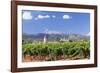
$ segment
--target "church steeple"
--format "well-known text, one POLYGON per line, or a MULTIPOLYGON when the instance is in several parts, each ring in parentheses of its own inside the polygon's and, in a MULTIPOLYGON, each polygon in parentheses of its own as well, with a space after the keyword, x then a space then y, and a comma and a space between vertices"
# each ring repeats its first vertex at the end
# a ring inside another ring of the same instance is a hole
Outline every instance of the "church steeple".
POLYGON ((44 41, 42 42, 46 43, 47 41, 46 34, 44 37, 44 41))
POLYGON ((45 44, 47 41, 47 37, 48 29, 45 30, 45 35, 43 41, 45 44))

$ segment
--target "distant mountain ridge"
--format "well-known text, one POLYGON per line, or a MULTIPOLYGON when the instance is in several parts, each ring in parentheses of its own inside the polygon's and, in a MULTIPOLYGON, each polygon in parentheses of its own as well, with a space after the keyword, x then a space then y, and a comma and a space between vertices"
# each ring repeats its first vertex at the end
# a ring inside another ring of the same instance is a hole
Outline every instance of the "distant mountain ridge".
POLYGON ((89 40, 90 38, 90 36, 78 34, 72 34, 58 33, 45 33, 31 34, 23 33, 22 35, 22 39, 28 41, 28 40, 33 41, 43 41, 45 35, 48 41, 55 41, 59 39, 70 40, 89 40))

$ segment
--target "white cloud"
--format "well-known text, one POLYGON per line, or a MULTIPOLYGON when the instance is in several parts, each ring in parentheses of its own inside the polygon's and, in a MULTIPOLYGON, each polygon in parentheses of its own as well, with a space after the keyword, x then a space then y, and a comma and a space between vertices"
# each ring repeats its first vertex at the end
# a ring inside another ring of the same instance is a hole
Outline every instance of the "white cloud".
POLYGON ((27 11, 24 11, 23 14, 23 19, 27 20, 31 20, 32 18, 31 12, 27 11))
POLYGON ((56 31, 52 31, 54 30, 50 31, 50 30, 46 33, 51 34, 62 34, 62 32, 56 31))
POLYGON ((48 15, 41 15, 39 14, 35 19, 35 20, 42 19, 50 18, 50 16, 48 15))
POLYGON ((56 18, 56 16, 54 15, 52 15, 52 18, 56 18))
POLYGON ((63 19, 69 19, 72 18, 68 15, 63 15, 63 19))

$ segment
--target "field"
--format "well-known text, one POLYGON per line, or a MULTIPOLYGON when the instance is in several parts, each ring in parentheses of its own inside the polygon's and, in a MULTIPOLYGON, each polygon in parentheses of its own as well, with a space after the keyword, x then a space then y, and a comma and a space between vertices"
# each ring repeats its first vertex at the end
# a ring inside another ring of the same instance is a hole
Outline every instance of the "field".
POLYGON ((70 41, 66 42, 68 41, 64 42, 55 42, 41 43, 31 43, 23 44, 22 46, 23 58, 23 62, 30 62, 45 61, 49 61, 64 60, 72 60, 85 59, 89 59, 90 55, 90 42, 88 41, 74 41, 68 42, 70 41))

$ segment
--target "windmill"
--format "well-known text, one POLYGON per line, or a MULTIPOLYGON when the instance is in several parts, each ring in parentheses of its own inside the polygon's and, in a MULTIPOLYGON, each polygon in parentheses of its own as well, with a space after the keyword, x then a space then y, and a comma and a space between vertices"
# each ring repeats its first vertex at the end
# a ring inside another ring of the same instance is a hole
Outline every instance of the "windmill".
POLYGON ((43 41, 45 44, 47 41, 47 37, 48 29, 45 30, 45 35, 43 41))

